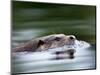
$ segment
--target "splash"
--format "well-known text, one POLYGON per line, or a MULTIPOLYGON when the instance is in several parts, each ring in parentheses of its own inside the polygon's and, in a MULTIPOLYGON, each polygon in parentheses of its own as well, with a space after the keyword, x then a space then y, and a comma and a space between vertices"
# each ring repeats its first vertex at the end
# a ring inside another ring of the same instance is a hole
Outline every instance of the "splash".
POLYGON ((91 47, 91 45, 87 42, 83 41, 79 41, 77 40, 76 39, 75 44, 76 49, 85 49, 91 47))
POLYGON ((90 47, 92 46, 87 42, 79 40, 75 40, 75 44, 71 45, 64 45, 64 46, 51 49, 47 50, 50 52, 62 51, 66 51, 70 49, 79 50, 80 48, 80 50, 89 48, 90 47))

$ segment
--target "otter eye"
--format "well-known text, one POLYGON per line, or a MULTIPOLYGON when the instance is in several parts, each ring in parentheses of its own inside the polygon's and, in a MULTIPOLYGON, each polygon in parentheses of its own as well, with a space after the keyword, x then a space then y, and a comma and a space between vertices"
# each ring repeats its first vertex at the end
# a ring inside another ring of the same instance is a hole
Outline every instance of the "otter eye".
POLYGON ((39 40, 37 47, 39 47, 39 46, 44 44, 45 42, 41 40, 39 40))
POLYGON ((57 37, 53 40, 60 41, 61 38, 59 37, 57 37))

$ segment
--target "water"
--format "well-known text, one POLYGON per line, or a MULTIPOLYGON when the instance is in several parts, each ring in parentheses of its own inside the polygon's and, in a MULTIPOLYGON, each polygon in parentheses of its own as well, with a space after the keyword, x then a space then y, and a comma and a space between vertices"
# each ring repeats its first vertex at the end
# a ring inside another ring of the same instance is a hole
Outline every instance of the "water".
MULTIPOLYGON (((12 73, 21 73, 40 72, 54 71, 58 71, 67 70, 65 71, 72 70, 91 69, 95 69, 96 67, 95 58, 96 48, 96 8, 95 6, 91 6, 65 5, 49 4, 45 3, 25 2, 12 1, 12 42, 12 48, 13 48, 34 38, 40 37, 41 36, 45 36, 53 34, 60 34, 71 35, 75 35, 78 40, 83 40, 84 42, 81 41, 81 44, 78 44, 79 42, 77 41, 77 45, 80 46, 76 48, 75 58, 71 59, 67 58, 68 56, 65 54, 60 56, 64 57, 64 59, 60 59, 58 60, 53 58, 56 58, 56 55, 52 54, 51 50, 48 52, 40 52, 32 53, 34 52, 29 53, 25 52, 12 54, 12 73), (88 45, 90 44, 91 46, 88 45)), ((61 47, 63 48, 57 48, 54 50, 61 50, 66 47, 61 47)))
MULTIPOLYGON (((82 41, 76 40, 76 44, 77 42, 76 46, 74 46, 76 50, 75 57, 76 58, 70 59, 68 58, 67 54, 60 55, 60 57, 63 57, 63 59, 58 59, 60 60, 54 59, 58 56, 54 54, 51 54, 55 51, 59 51, 64 50, 64 48, 68 47, 67 46, 55 48, 56 49, 50 49, 50 50, 46 52, 47 51, 43 52, 34 52, 36 53, 32 52, 28 53, 27 52, 13 53, 12 54, 12 72, 15 73, 23 73, 38 72, 43 72, 54 71, 73 70, 88 69, 95 69, 95 47, 84 41, 82 41)), ((13 45, 15 46, 19 46, 17 45, 21 42, 18 41, 21 41, 23 36, 25 36, 29 35, 30 32, 30 37, 28 37, 24 39, 23 40, 25 41, 38 35, 34 35, 33 32, 37 34, 40 31, 35 31, 35 29, 32 33, 30 29, 29 31, 27 30, 26 29, 26 34, 24 30, 22 31, 16 31, 12 33, 17 34, 20 36, 16 36, 12 38, 14 40, 13 45)))

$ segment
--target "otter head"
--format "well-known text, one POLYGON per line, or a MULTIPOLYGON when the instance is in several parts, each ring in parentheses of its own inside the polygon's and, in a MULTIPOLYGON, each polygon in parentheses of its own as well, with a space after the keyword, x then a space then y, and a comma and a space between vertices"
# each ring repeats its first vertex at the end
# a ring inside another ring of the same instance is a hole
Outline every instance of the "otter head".
POLYGON ((55 35, 51 35, 41 39, 39 39, 37 47, 38 47, 38 49, 42 51, 45 50, 52 48, 60 47, 66 45, 73 45, 75 42, 75 38, 76 40, 75 36, 71 35, 57 34, 53 34, 55 35))

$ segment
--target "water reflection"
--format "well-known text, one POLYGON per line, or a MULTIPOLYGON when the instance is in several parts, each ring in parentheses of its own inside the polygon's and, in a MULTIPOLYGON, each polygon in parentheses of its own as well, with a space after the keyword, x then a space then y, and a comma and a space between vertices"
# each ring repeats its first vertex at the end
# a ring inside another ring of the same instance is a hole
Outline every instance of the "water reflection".
POLYGON ((80 51, 80 55, 79 53, 75 54, 75 58, 73 59, 68 59, 52 60, 48 60, 49 58, 53 58, 56 56, 51 56, 48 54, 36 54, 32 53, 28 54, 25 54, 25 56, 21 56, 18 58, 13 59, 13 72, 16 73, 20 73, 35 72, 39 72, 52 71, 67 70, 72 70, 87 69, 94 69, 95 67, 95 54, 94 50, 90 51, 92 50, 82 50, 84 51, 80 51), (38 56, 39 55, 41 56, 38 56))
MULTIPOLYGON (((12 56, 12 65, 13 65, 12 67, 13 73, 20 73, 35 72, 39 72, 54 71, 68 70, 72 70, 87 69, 94 69, 95 67, 95 46, 90 47, 86 42, 85 44, 87 45, 83 47, 88 47, 89 47, 90 48, 83 49, 85 48, 83 48, 82 50, 81 45, 79 49, 77 47, 77 50, 75 54, 75 58, 73 59, 66 58, 66 57, 63 59, 57 60, 52 58, 56 58, 56 55, 52 55, 47 52, 30 52, 32 53, 23 52, 12 54, 13 58, 12 56)), ((34 38, 38 36, 38 32, 40 31, 36 31, 29 29, 31 30, 28 30, 24 31, 25 30, 19 31, 15 31, 12 33, 16 36, 13 37, 13 43, 15 43, 20 44, 22 40, 23 41, 27 41, 31 38, 32 40, 33 36, 35 37, 34 38), (34 36, 33 32, 36 33, 34 36), (23 36, 25 37, 23 40, 23 36), (17 35, 17 36, 15 35, 16 33, 17 35), (28 34, 28 38, 27 36, 28 34), (29 31, 29 34, 28 32, 29 31)), ((78 46, 79 44, 78 40, 77 42, 76 40, 77 44, 78 46)), ((12 45, 16 46, 18 45, 14 44, 12 45)), ((82 47, 84 46, 81 43, 82 47)), ((50 50, 53 51, 55 50, 50 50)), ((57 50, 58 52, 58 49, 57 50)))

